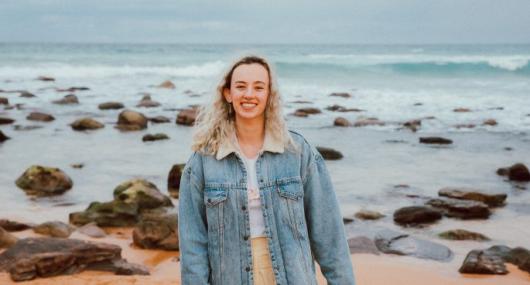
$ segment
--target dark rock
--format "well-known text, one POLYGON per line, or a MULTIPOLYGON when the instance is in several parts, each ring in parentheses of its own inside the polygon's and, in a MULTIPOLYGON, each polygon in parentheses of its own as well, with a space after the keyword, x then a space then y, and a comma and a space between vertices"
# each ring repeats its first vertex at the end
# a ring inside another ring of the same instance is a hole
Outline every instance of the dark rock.
POLYGON ((15 131, 29 131, 37 129, 40 129, 44 127, 40 125, 14 125, 13 127, 15 131))
POLYGON ((38 112, 31 112, 26 118, 27 120, 40 121, 47 122, 55 120, 54 116, 53 116, 49 114, 38 112))
POLYGON ((133 243, 141 248, 152 249, 175 250, 179 250, 179 243, 177 227, 177 214, 175 213, 153 212, 155 213, 147 213, 143 215, 139 223, 133 231, 133 243))
POLYGON ((500 168, 497 170, 497 174, 503 176, 508 176, 509 180, 523 182, 530 181, 530 173, 528 169, 524 164, 520 163, 518 163, 506 168, 500 168))
POLYGON ((147 134, 143 136, 142 141, 146 142, 149 141, 165 140, 170 138, 165 134, 163 133, 158 133, 156 134, 147 134))
POLYGON ((28 224, 18 222, 5 219, 0 219, 0 227, 6 230, 7 231, 11 232, 22 231, 31 228, 32 226, 28 224))
POLYGON ((343 154, 338 151, 331 148, 317 146, 316 148, 325 160, 338 160, 342 158, 343 158, 343 154))
POLYGON ((105 102, 98 105, 98 108, 101 110, 107 110, 120 109, 124 108, 124 106, 123 104, 119 102, 115 102, 111 101, 112 102, 105 102))
POLYGON ((380 119, 374 118, 360 118, 362 119, 358 119, 354 124, 354 127, 376 126, 384 126, 385 124, 385 122, 378 120, 380 119))
POLYGON ((508 195, 503 193, 493 194, 488 194, 481 191, 477 189, 469 188, 458 188, 446 187, 438 191, 438 195, 456 199, 468 200, 472 200, 482 202, 486 204, 491 207, 496 207, 504 205, 504 203, 508 195))
POLYGON ((72 164, 70 165, 71 167, 76 169, 80 169, 84 167, 84 164, 82 163, 75 163, 77 164, 72 164))
POLYGON ((453 142, 452 140, 441 137, 420 137, 419 140, 420 143, 429 144, 452 144, 453 142))
POLYGON ((176 88, 175 84, 170 81, 171 80, 167 80, 163 82, 157 86, 159 88, 174 89, 176 88))
POLYGON ((86 87, 70 87, 65 89, 57 88, 56 89, 57 92, 68 92, 85 91, 90 90, 90 88, 86 87))
POLYGON ((21 91, 19 95, 19 97, 26 98, 33 98, 37 96, 27 91, 21 91))
POLYGON ((334 126, 347 127, 353 125, 345 118, 341 117, 337 117, 334 121, 334 126))
POLYGON ((350 238, 348 239, 348 243, 350 251, 351 254, 362 253, 367 253, 371 254, 380 255, 380 252, 372 239, 369 238, 364 236, 356 236, 358 237, 350 238))
POLYGON ((104 126, 103 124, 91 118, 82 118, 77 120, 70 124, 73 130, 79 131, 92 130, 103 128, 104 126))
POLYGON ((147 128, 147 118, 141 113, 129 110, 123 110, 119 115, 117 124, 116 128, 121 129, 119 130, 132 131, 141 130, 147 128))
POLYGON ((43 81, 55 81, 55 78, 47 76, 40 76, 36 79, 38 80, 43 81))
POLYGON ((311 104, 314 102, 303 100, 296 100, 289 103, 300 104, 311 104))
POLYGON ((496 126, 498 124, 496 120, 494 119, 487 119, 483 121, 483 125, 496 126))
POLYGON ((421 120, 415 119, 417 120, 411 120, 404 123, 403 124, 404 127, 407 128, 408 128, 414 132, 416 132, 421 126, 421 120))
POLYGON ((33 231, 40 234, 45 235, 52 236, 50 237, 68 238, 75 229, 71 226, 62 222, 58 221, 52 221, 50 222, 46 222, 41 224, 34 227, 33 226, 33 231))
POLYGON ((354 214, 356 218, 364 220, 376 220, 384 217, 386 216, 376 211, 365 210, 361 210, 354 214))
POLYGON ((473 250, 469 252, 459 270, 460 273, 481 274, 507 274, 508 272, 502 258, 498 256, 487 251, 479 250, 473 250))
POLYGON ((0 130, 0 143, 2 143, 7 140, 11 138, 7 136, 0 130))
POLYGON ((115 188, 113 194, 115 199, 130 204, 136 204, 141 209, 151 209, 161 207, 172 207, 173 205, 169 197, 161 193, 157 187, 152 183, 144 179, 133 179, 122 183, 115 188))
POLYGON ((9 101, 8 98, 2 97, 0 97, 0 105, 9 105, 9 101))
POLYGON ((169 193, 171 197, 178 199, 179 197, 179 191, 180 183, 182 172, 185 166, 185 164, 177 164, 173 165, 170 171, 169 171, 167 183, 168 187, 168 193, 169 193))
POLYGON ((470 112, 472 111, 468 108, 457 108, 453 109, 453 112, 470 112))
POLYGON ((155 116, 157 117, 152 117, 147 120, 151 121, 153 123, 169 123, 171 121, 168 117, 162 116, 155 116))
POLYGON ((97 238, 101 238, 106 236, 107 235, 105 231, 101 228, 97 226, 97 223, 93 222, 89 223, 84 225, 84 226, 77 228, 77 231, 81 233, 90 237, 97 238))
POLYGON ((453 126, 458 129, 466 128, 470 129, 468 128, 474 128, 477 126, 474 124, 457 124, 453 126))
POLYGON ((0 228, 0 249, 9 247, 16 243, 18 239, 7 231, 1 227, 0 228))
POLYGON ((186 109, 182 110, 177 114, 176 123, 181 125, 192 126, 195 122, 196 118, 198 114, 198 109, 196 108, 192 108, 190 109, 186 109))
POLYGON ((7 124, 13 124, 11 123, 15 122, 15 120, 10 118, 4 117, 0 117, 0 125, 7 124))
POLYGON ((348 224, 354 222, 354 219, 351 217, 343 217, 343 224, 348 224))
POLYGON ((438 198, 427 201, 427 205, 434 207, 441 210, 445 216, 450 217, 464 219, 487 219, 491 213, 487 205, 484 203, 476 201, 467 200, 447 199, 438 198))
POLYGON ((46 277, 55 276, 63 274, 72 274, 78 272, 95 264, 108 262, 114 260, 122 260, 121 255, 121 249, 118 245, 85 241, 74 239, 52 238, 27 238, 19 240, 15 244, 0 254, 0 271, 9 271, 12 280, 17 281, 31 280, 40 277, 46 277))
POLYGON ((332 93, 328 96, 332 96, 346 98, 351 98, 351 94, 344 92, 336 92, 332 93))
POLYGON ((70 94, 65 96, 61 99, 52 101, 52 103, 57 104, 64 105, 79 104, 78 98, 74 94, 70 94))
POLYGON ((401 225, 414 226, 433 223, 438 220, 441 219, 442 215, 439 211, 429 207, 421 206, 409 206, 398 209, 394 213, 393 218, 395 222, 401 225))
POLYGON ((307 117, 308 115, 317 114, 321 113, 321 110, 317 108, 311 107, 307 107, 305 108, 300 108, 295 111, 294 115, 296 116, 303 117, 307 117))
POLYGON ((95 263, 88 265, 86 269, 89 270, 102 271, 109 272, 113 272, 117 275, 150 275, 148 268, 146 266, 139 264, 130 263, 123 259, 113 259, 115 260, 110 260, 102 262, 95 263))
POLYGON ((424 259, 430 259, 440 261, 447 261, 451 259, 453 255, 450 249, 443 245, 429 241, 416 238, 406 234, 388 230, 382 230, 377 233, 374 240, 377 247, 382 253, 392 254, 412 256, 424 259))
POLYGON ((443 232, 439 234, 439 237, 450 240, 469 240, 482 241, 486 241, 490 240, 489 238, 479 233, 477 233, 461 229, 457 229, 455 230, 451 230, 443 232))
POLYGON ((70 177, 60 169, 56 168, 33 165, 26 170, 16 181, 16 185, 30 195, 44 196, 61 194, 73 187, 73 183, 70 177))
POLYGON ((337 105, 333 105, 326 107, 326 110, 330 111, 345 112, 361 112, 365 110, 354 108, 347 108, 343 106, 337 105))
POLYGON ((160 106, 160 103, 152 100, 150 95, 145 95, 141 100, 136 106, 137 107, 142 107, 149 108, 156 107, 160 106))

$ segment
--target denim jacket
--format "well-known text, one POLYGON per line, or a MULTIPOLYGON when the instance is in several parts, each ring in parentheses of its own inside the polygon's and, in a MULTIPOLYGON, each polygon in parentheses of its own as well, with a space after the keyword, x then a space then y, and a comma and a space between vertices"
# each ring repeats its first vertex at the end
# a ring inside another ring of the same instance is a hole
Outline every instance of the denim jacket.
MULTIPOLYGON (((290 131, 292 138, 300 146, 296 152, 288 149, 266 131, 264 144, 256 163, 256 168, 265 227, 273 268, 277 285, 316 285, 315 260, 319 265, 329 285, 355 285, 353 270, 341 215, 329 174, 321 154, 298 133, 290 131)), ((222 143, 215 156, 193 152, 182 173, 179 197, 179 235, 182 285, 208 284, 217 285, 253 285, 252 260, 247 192, 246 170, 237 147, 233 140, 222 143)))

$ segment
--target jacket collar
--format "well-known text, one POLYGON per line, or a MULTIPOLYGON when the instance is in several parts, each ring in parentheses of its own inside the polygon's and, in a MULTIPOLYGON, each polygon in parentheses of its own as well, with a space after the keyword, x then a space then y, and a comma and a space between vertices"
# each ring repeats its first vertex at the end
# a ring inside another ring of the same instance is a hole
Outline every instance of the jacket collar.
MULTIPOLYGON (((218 150, 216 154, 216 159, 221 160, 232 152, 237 153, 242 153, 240 149, 238 141, 234 130, 231 135, 229 139, 223 141, 220 145, 218 150)), ((260 152, 266 151, 278 153, 284 153, 284 147, 283 142, 279 139, 270 131, 265 128, 265 134, 263 146, 260 152)))

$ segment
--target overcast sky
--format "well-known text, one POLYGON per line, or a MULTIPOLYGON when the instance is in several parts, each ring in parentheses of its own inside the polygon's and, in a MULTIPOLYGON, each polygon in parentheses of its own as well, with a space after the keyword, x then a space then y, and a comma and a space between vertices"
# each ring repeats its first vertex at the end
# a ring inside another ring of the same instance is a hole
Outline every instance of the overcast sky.
POLYGON ((338 0, 303 1, 299 0, 268 1, 236 0, 232 1, 210 0, 143 0, 0 0, 0 42, 129 42, 148 43, 153 42, 178 43, 421 43, 530 43, 530 0, 366 0, 362 1, 338 0))

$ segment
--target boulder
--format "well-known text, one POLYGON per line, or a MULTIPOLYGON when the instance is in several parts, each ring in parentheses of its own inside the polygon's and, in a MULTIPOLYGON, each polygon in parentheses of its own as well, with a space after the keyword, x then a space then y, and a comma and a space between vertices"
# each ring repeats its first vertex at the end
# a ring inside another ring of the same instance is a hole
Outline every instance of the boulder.
POLYGON ((9 105, 9 101, 8 98, 4 97, 0 97, 0 105, 9 105))
POLYGON ((500 168, 497 170, 497 174, 503 176, 507 176, 509 180, 521 182, 525 182, 530 181, 530 173, 528 169, 525 164, 519 163, 517 163, 509 167, 504 168, 500 168))
POLYGON ((111 110, 120 109, 124 108, 124 105, 120 102, 111 101, 109 102, 105 102, 98 105, 98 108, 101 110, 111 110))
POLYGON ((385 122, 381 121, 376 118, 360 118, 362 119, 358 119, 354 124, 354 127, 377 126, 384 126, 385 124, 385 122))
POLYGON ((149 121, 153 123, 169 123, 171 121, 168 117, 162 116, 157 116, 149 118, 148 119, 149 121))
POLYGON ((416 226, 424 224, 430 224, 440 220, 442 216, 441 212, 437 210, 430 207, 420 206, 409 206, 398 209, 394 212, 393 216, 394 222, 395 222, 401 225, 410 226, 416 226))
POLYGON ((126 131, 132 131, 141 130, 147 128, 147 118, 141 113, 129 110, 123 110, 119 115, 117 124, 116 128, 126 131))
POLYGON ((79 101, 76 95, 72 94, 70 94, 65 96, 61 99, 52 101, 52 103, 62 105, 64 105, 79 104, 79 101))
POLYGON ((101 123, 91 118, 82 118, 77 120, 70 124, 73 130, 79 131, 92 130, 103 128, 105 126, 101 123))
POLYGON ((378 255, 380 254, 380 252, 375 244, 375 242, 371 239, 365 236, 356 236, 358 237, 350 238, 348 240, 348 244, 350 251, 351 254, 362 253, 366 253, 378 255))
POLYGON ((175 84, 170 81, 171 80, 167 80, 161 83, 156 87, 161 88, 170 89, 174 89, 176 88, 175 84))
POLYGON ((0 143, 2 143, 7 140, 11 138, 7 136, 0 130, 0 143))
POLYGON ((27 224, 9 220, 5 219, 0 219, 0 227, 6 230, 6 231, 13 232, 22 231, 28 229, 32 227, 32 225, 27 224))
POLYGON ((176 123, 177 124, 183 125, 190 126, 194 125, 196 118, 198 114, 198 109, 196 108, 189 108, 191 109, 186 109, 182 110, 177 114, 176 123))
POLYGON ((444 239, 453 240, 466 240, 485 241, 489 241, 490 239, 482 234, 465 230, 463 229, 457 229, 455 230, 451 230, 440 233, 438 236, 444 239))
POLYGON ((30 280, 40 277, 47 277, 65 274, 72 274, 87 269, 97 268, 97 264, 120 260, 126 262, 121 257, 121 248, 117 245, 92 242, 74 239, 54 238, 26 238, 19 240, 12 246, 0 254, 0 271, 9 271, 12 281, 23 281, 30 280))
POLYGON ((331 148, 317 146, 316 148, 317 150, 322 156, 325 160, 338 160, 342 158, 343 158, 343 154, 338 151, 331 148))
POLYGON ((36 79, 38 80, 43 81, 55 81, 55 78, 48 76, 40 76, 36 79))
POLYGON ((13 235, 11 234, 6 230, 1 227, 0 228, 0 249, 9 247, 16 243, 18 239, 13 235))
POLYGON ((491 194, 485 193, 480 190, 472 188, 461 188, 447 187, 439 190, 437 195, 441 196, 457 199, 478 201, 486 204, 491 207, 503 206, 508 194, 503 193, 491 194))
POLYGON ((481 274, 498 274, 503 275, 508 273, 503 259, 497 255, 493 253, 487 251, 481 250, 473 250, 468 253, 462 265, 459 270, 460 273, 481 274))
POLYGON ((97 226, 97 223, 93 222, 89 222, 91 223, 86 224, 81 227, 77 228, 77 231, 83 234, 93 238, 101 238, 106 236, 107 235, 105 231, 101 228, 97 226))
POLYGON ((142 107, 149 108, 156 107, 160 106, 160 103, 152 100, 150 95, 145 95, 141 100, 136 106, 137 107, 142 107))
POLYGON ((331 93, 329 96, 339 97, 346 98, 350 98, 352 97, 351 94, 344 92, 333 92, 335 93, 331 93))
POLYGON ((354 214, 356 218, 364 220, 376 220, 384 217, 386 216, 376 211, 365 210, 361 210, 354 214))
POLYGON ((68 175, 58 168, 46 167, 45 166, 33 165, 26 170, 16 181, 16 185, 30 195, 43 196, 61 194, 72 188, 73 184, 72 180, 68 175))
POLYGON ((37 96, 35 95, 34 94, 27 91, 21 91, 19 95, 19 97, 26 98, 33 98, 37 96))
POLYGON ((419 140, 420 143, 429 144, 452 144, 453 142, 452 140, 441 137, 420 137, 419 140))
POLYGON ((347 127, 352 126, 352 123, 350 122, 345 118, 341 117, 337 117, 334 121, 334 126, 347 127))
POLYGON ((142 141, 146 142, 149 141, 166 140, 170 138, 165 134, 163 133, 158 133, 156 134, 147 134, 143 136, 142 141))
POLYGON ((56 91, 59 92, 68 92, 85 91, 90 90, 90 88, 80 86, 82 87, 70 87, 65 89, 61 88, 56 88, 56 91))
POLYGON ((69 225, 59 221, 53 221, 49 222, 46 222, 33 227, 33 231, 36 233, 53 237, 66 238, 68 238, 75 229, 75 228, 69 225))
POLYGON ((10 118, 4 117, 0 117, 0 125, 9 124, 13 124, 11 123, 15 122, 15 120, 10 118))
POLYGON ((169 213, 162 211, 155 211, 143 214, 138 224, 133 231, 133 240, 134 244, 141 248, 152 249, 175 250, 179 250, 179 243, 177 225, 177 213, 169 213))
POLYGON ((489 209, 487 204, 481 202, 468 200, 447 199, 441 198, 434 199, 430 199, 426 204, 436 208, 443 212, 444 216, 462 219, 487 219, 491 213, 489 209))
POLYGON ((453 109, 453 112, 470 112, 472 111, 468 108, 457 108, 453 109))
POLYGON ((321 113, 321 110, 317 108, 311 107, 307 107, 305 108, 300 108, 295 111, 294 115, 296 116, 303 117, 307 117, 308 115, 317 114, 321 113))
POLYGON ((416 238, 410 235, 390 230, 382 230, 377 232, 374 239, 375 244, 380 251, 384 253, 411 256, 424 259, 430 259, 440 261, 447 261, 453 258, 453 252, 447 247, 443 245, 429 241, 416 238))
POLYGON ((167 183, 168 187, 168 193, 169 193, 171 197, 178 199, 179 197, 179 191, 180 183, 182 172, 185 166, 185 164, 177 164, 173 165, 170 171, 169 171, 167 183))
POLYGON ((483 125, 496 126, 498 124, 496 120, 494 119, 487 119, 483 121, 483 125))
POLYGON ((49 122, 55 120, 54 116, 53 116, 49 114, 38 112, 31 112, 26 118, 27 120, 38 121, 49 122))
POLYGON ((113 194, 115 200, 130 204, 134 204, 138 205, 139 209, 151 209, 161 207, 172 207, 173 205, 169 197, 161 193, 157 187, 152 183, 144 179, 133 179, 122 183, 115 188, 113 194))

